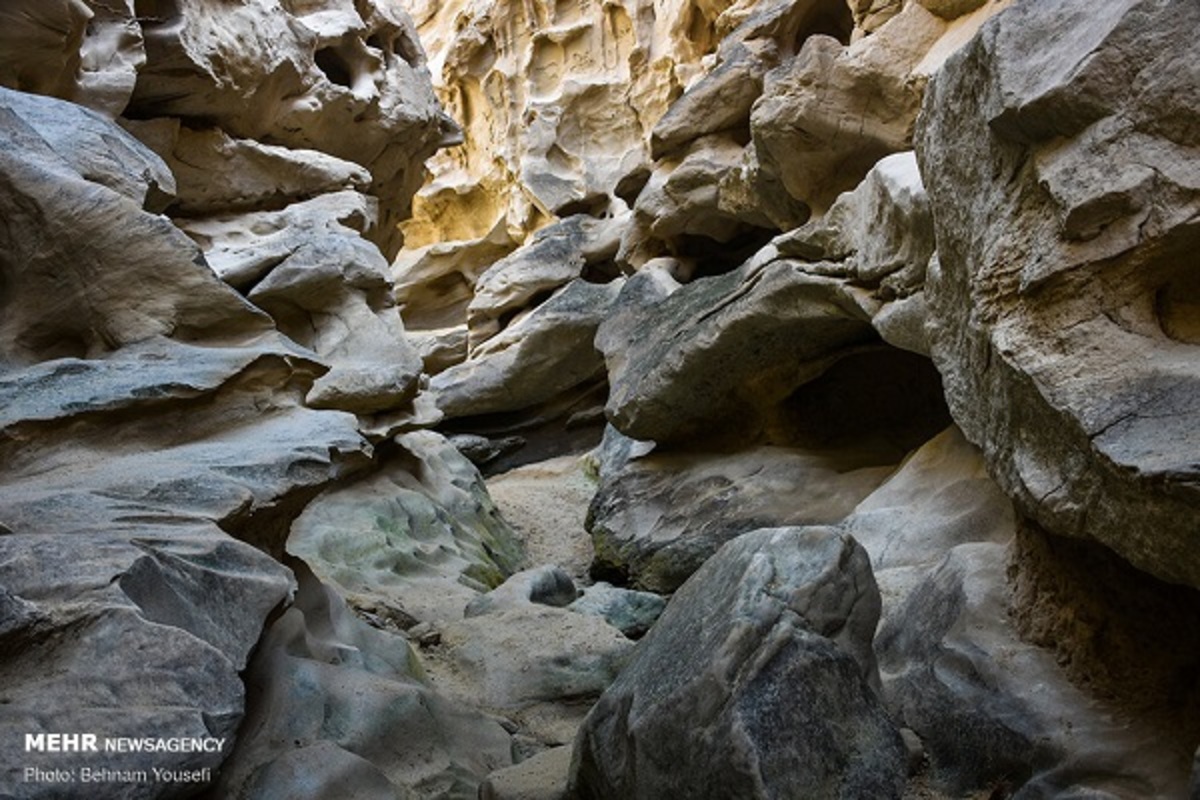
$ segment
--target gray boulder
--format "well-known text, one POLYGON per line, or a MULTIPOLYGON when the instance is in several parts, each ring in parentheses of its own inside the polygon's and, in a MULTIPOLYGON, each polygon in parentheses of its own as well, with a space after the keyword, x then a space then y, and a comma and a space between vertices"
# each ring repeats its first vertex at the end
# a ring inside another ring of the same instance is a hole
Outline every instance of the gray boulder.
POLYGON ((630 638, 636 639, 644 635, 661 615, 666 606, 666 599, 657 594, 620 588, 601 581, 583 590, 581 596, 569 605, 568 609, 575 612, 600 617, 630 638))
POLYGON ((780 528, 750 533, 722 549, 676 593, 662 618, 638 646, 629 665, 591 711, 577 738, 571 776, 571 791, 581 798, 728 798, 732 797, 899 798, 904 785, 906 752, 901 738, 870 687, 878 681, 871 642, 880 607, 866 554, 853 540, 829 528, 780 528))
POLYGON ((769 526, 837 523, 882 482, 894 466, 887 456, 871 451, 834 454, 768 446, 748 449, 729 454, 681 453, 651 454, 628 462, 621 471, 603 481, 590 506, 586 523, 595 551, 591 572, 594 577, 664 594, 675 590, 727 541, 757 528, 769 526))
POLYGON ((776 261, 766 264, 752 262, 725 275, 697 280, 679 289, 635 318, 615 317, 601 326, 597 341, 608 360, 611 391, 606 409, 610 421, 623 433, 633 438, 667 442, 692 440, 721 428, 762 426, 762 416, 803 383, 820 375, 844 351, 876 340, 867 318, 845 297, 838 280, 808 273, 798 262, 776 261))
POLYGON ((471 601, 463 611, 466 618, 495 612, 507 608, 514 608, 534 604, 556 607, 567 607, 577 599, 578 591, 571 577, 559 567, 552 565, 546 565, 522 571, 509 577, 503 584, 471 601))
POLYGON ((1097 539, 1139 568, 1168 581, 1200 586, 1196 515, 1200 502, 1200 371, 1197 350, 1195 252, 1200 245, 1200 174, 1194 154, 1200 143, 1200 74, 1191 33, 1200 23, 1200 6, 1155 0, 1126 0, 1101 5, 1076 0, 1056 4, 1019 3, 989 23, 931 82, 915 142, 936 220, 939 260, 927 283, 931 353, 944 377, 950 409, 968 438, 982 447, 992 473, 1022 511, 1051 533, 1097 539))
POLYGON ((437 394, 438 407, 449 418, 499 413, 527 409, 553 400, 578 387, 600 380, 604 370, 602 358, 593 345, 595 334, 620 290, 621 280, 600 285, 576 278, 556 291, 551 297, 478 347, 467 360, 436 374, 429 384, 437 394))

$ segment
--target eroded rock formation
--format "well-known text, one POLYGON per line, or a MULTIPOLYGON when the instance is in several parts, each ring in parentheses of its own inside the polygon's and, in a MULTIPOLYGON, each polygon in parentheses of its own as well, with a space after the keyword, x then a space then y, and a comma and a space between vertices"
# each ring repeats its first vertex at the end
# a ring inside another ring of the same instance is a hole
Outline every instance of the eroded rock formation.
POLYGON ((1161 0, 772 0, 399 3, 395 0, 45 0, 0 8, 0 632, 0 795, 13 797, 336 796, 373 798, 876 797, 1183 797, 1200 785, 1200 570, 1195 472, 1198 316, 1192 267, 1200 197, 1195 5, 1161 0), (212 739, 211 750, 26 752, 26 736, 78 731, 108 737, 212 739), (198 770, 199 782, 43 780, 45 770, 198 770))

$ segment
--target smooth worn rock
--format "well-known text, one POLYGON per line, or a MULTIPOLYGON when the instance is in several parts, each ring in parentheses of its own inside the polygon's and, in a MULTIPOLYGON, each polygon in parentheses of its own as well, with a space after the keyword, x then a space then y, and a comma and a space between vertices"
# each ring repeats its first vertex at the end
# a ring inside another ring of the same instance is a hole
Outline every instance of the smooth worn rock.
POLYGON ((45 532, 83 534, 116 529, 136 538, 143 525, 149 531, 197 521, 218 522, 222 528, 272 553, 280 553, 287 527, 299 506, 330 483, 367 465, 369 448, 348 414, 307 409, 300 402, 319 367, 298 356, 294 347, 264 344, 243 348, 186 345, 168 340, 149 340, 100 359, 60 359, 6 374, 0 380, 0 393, 16 398, 2 419, 4 434, 0 447, 4 478, 0 498, 5 526, 17 533, 45 532))
POLYGON ((511 763, 511 739, 498 723, 447 699, 424 684, 416 656, 402 638, 372 628, 355 618, 336 593, 299 567, 300 586, 293 605, 269 627, 247 671, 248 710, 236 753, 222 771, 215 790, 223 796, 245 795, 263 798, 329 797, 396 798, 435 797, 474 800, 478 782, 490 772, 511 763))
POLYGON ((565 609, 528 603, 444 624, 439 658, 449 664, 455 675, 453 684, 441 677, 435 666, 429 666, 436 682, 458 699, 501 711, 516 711, 544 702, 590 702, 617 678, 634 643, 601 619, 571 612, 565 609))
POLYGON ((928 265, 935 252, 933 218, 914 155, 911 151, 884 157, 872 168, 859 186, 839 196, 826 214, 797 229, 776 237, 764 253, 772 248, 781 256, 809 261, 814 272, 844 279, 846 292, 859 305, 886 343, 928 356, 929 352, 924 333, 925 300, 923 290, 928 265))
POLYGON ((437 393, 439 409, 449 418, 515 411, 545 403, 581 385, 596 381, 603 373, 603 360, 592 344, 595 333, 616 297, 622 282, 595 284, 576 278, 529 313, 476 349, 468 360, 441 372, 430 381, 431 389, 437 393))
POLYGON ((925 360, 880 345, 869 314, 879 311, 880 302, 848 279, 846 260, 850 254, 841 251, 838 262, 803 260, 822 256, 801 239, 788 243, 791 234, 776 239, 731 273, 699 279, 676 290, 667 284, 632 279, 598 332, 596 344, 605 354, 611 389, 606 408, 609 421, 626 436, 670 446, 696 446, 697 442, 724 442, 726 446, 756 441, 813 445, 862 434, 869 429, 913 432, 904 449, 917 445, 945 425, 938 377, 925 360), (789 246, 800 255, 791 258, 780 251, 789 246))
POLYGON ((913 2, 874 33, 847 47, 829 36, 810 36, 797 57, 766 75, 763 94, 750 117, 759 169, 777 177, 794 197, 823 212, 839 193, 853 188, 880 157, 910 148, 913 125, 922 97, 922 80, 911 73, 944 31, 944 22, 913 2))
POLYGON ((746 43, 737 42, 720 49, 718 65, 671 105, 652 130, 651 155, 657 159, 702 136, 748 126, 752 104, 762 92, 763 75, 778 64, 781 56, 774 42, 769 40, 746 43))
POLYGON ((924 107, 916 147, 936 221, 939 258, 926 287, 931 351, 944 377, 950 409, 968 438, 982 447, 992 473, 1025 514, 1053 533, 1096 539, 1138 567, 1166 580, 1200 587, 1200 558, 1196 558, 1197 465, 1200 363, 1196 356, 1195 279, 1190 255, 1200 243, 1200 177, 1193 154, 1200 142, 1200 122, 1194 102, 1200 82, 1186 31, 1200 20, 1200 8, 1148 1, 1105 4, 1102 14, 1086 3, 1016 5, 991 23, 935 78, 924 107), (1072 32, 1049 47, 1033 45, 1065 30, 1072 32))
POLYGON ((407 327, 439 339, 439 348, 445 353, 433 351, 426 357, 427 370, 434 373, 466 358, 468 307, 474 296, 475 285, 484 271, 511 253, 519 245, 506 230, 496 228, 485 237, 469 241, 437 242, 420 247, 406 248, 399 253, 391 268, 395 284, 394 295, 407 327))
POLYGON ((131 0, 108 3, 95 0, 30 0, 26 2, 9 2, 0 11, 0 85, 17 90, 56 97, 90 108, 112 118, 123 111, 133 92, 138 71, 146 61, 142 32, 131 0))
POLYGON ((616 318, 602 325, 597 340, 609 362, 610 395, 606 409, 611 422, 623 433, 634 438, 666 442, 694 439, 721 426, 761 427, 761 416, 805 382, 819 376, 842 351, 874 341, 874 333, 860 311, 848 302, 837 281, 805 272, 799 264, 779 261, 758 269, 751 263, 725 275, 694 281, 635 318, 616 318))
POLYGON ((674 595, 664 615, 638 646, 629 665, 591 711, 577 739, 571 771, 571 792, 584 798, 899 797, 904 786, 906 753, 901 739, 870 687, 877 679, 871 645, 880 605, 865 552, 851 539, 830 528, 781 528, 756 531, 726 546, 674 595))
POLYGON ((620 588, 602 581, 583 590, 579 597, 566 607, 571 611, 600 617, 631 639, 641 638, 651 627, 665 609, 667 599, 657 594, 620 588))
POLYGON ((876 645, 884 686, 883 693, 894 713, 921 737, 930 761, 931 785, 956 797, 1004 784, 1017 796, 1181 797, 1187 782, 1188 750, 1174 746, 1172 728, 1164 728, 1155 715, 1131 711, 1116 700, 1087 693, 1070 680, 1052 651, 1021 641, 1009 617, 1005 574, 1007 545, 983 542, 956 546, 932 574, 914 590, 881 628, 876 645))
POLYGON ((594 283, 603 283, 615 279, 619 273, 611 261, 617 250, 619 222, 614 220, 598 220, 578 214, 539 230, 527 244, 484 270, 475 283, 473 296, 467 308, 467 321, 469 332, 469 352, 473 354, 486 341, 503 330, 508 322, 522 313, 533 309, 549 295, 573 280, 581 278, 594 283))
POLYGON ((506 608, 517 608, 534 604, 556 607, 567 607, 578 598, 578 591, 571 577, 560 568, 552 564, 517 572, 495 589, 472 600, 464 610, 464 617, 473 617, 497 612, 506 608))
POLYGON ((673 592, 727 541, 763 526, 837 523, 888 476, 893 466, 872 451, 832 456, 817 452, 763 446, 728 455, 702 454, 651 454, 628 463, 616 476, 603 482, 590 505, 587 522, 595 550, 591 571, 594 577, 656 592, 673 592))
POLYGON ((1012 504, 987 473, 981 453, 953 425, 916 450, 844 520, 843 528, 860 542, 869 555, 883 600, 883 617, 886 622, 918 584, 958 545, 978 542, 1011 543, 1016 522, 1012 504))
POLYGON ((203 259, 197 246, 156 212, 162 208, 175 186, 169 171, 156 156, 114 124, 96 114, 65 102, 0 89, 0 193, 0 211, 7 223, 0 235, 0 281, 6 286, 0 304, 0 362, 27 363, 48 358, 97 356, 125 344, 163 334, 195 339, 218 334, 228 341, 247 340, 271 328, 268 319, 198 264, 203 259))
POLYGON ((364 480, 332 489, 310 503, 292 526, 286 551, 307 563, 316 575, 337 588, 353 606, 399 613, 420 621, 437 621, 460 618, 463 607, 480 593, 501 584, 520 562, 521 548, 510 528, 497 512, 475 467, 438 433, 419 431, 398 436, 394 443, 399 449, 395 461, 364 480))
POLYGON ((542 751, 523 761, 492 773, 480 786, 479 800, 567 800, 566 790, 572 751, 571 746, 560 746, 542 751))
MULTIPOLYGON (((730 136, 713 134, 693 141, 678 155, 658 163, 647 184, 638 196, 634 209, 635 217, 651 236, 666 243, 683 236, 701 236, 716 242, 724 243, 747 231, 747 223, 767 222, 755 216, 730 213, 730 203, 721 201, 723 184, 741 165, 744 147, 730 136)), ((627 241, 623 246, 626 251, 634 250, 634 245, 627 241)))
POLYGON ((231 136, 219 128, 196 130, 183 126, 177 118, 162 118, 148 121, 123 121, 123 125, 163 159, 176 179, 177 187, 171 213, 189 216, 261 209, 343 190, 365 191, 371 183, 371 175, 363 166, 313 150, 296 150, 231 136))
POLYGON ((246 292, 251 301, 271 314, 282 333, 314 351, 333 368, 316 382, 307 399, 310 406, 370 414, 405 408, 416 393, 423 362, 407 339, 401 319, 393 304, 386 260, 374 245, 361 236, 374 224, 375 203, 360 193, 345 191, 290 205, 282 210, 216 216, 180 222, 184 230, 200 242, 213 269, 230 284, 246 292))
MULTIPOLYGON (((240 676, 268 614, 291 592, 290 573, 262 552, 230 538, 210 523, 127 523, 125 530, 98 517, 88 533, 60 533, 49 514, 38 528, 29 530, 13 522, 15 531, 0 537, 0 647, 4 713, 0 721, 0 784, 11 797, 46 797, 46 783, 29 780, 25 769, 98 770, 215 770, 231 752, 243 711, 244 694, 240 676), (65 731, 93 733, 101 743, 108 737, 205 737, 220 741, 207 752, 26 751, 25 736, 65 731)), ((154 783, 116 783, 88 790, 85 796, 147 798, 161 796, 154 783)), ((14 521, 4 498, 0 498, 0 520, 14 521)), ((68 786, 65 796, 84 797, 77 787, 68 786)))

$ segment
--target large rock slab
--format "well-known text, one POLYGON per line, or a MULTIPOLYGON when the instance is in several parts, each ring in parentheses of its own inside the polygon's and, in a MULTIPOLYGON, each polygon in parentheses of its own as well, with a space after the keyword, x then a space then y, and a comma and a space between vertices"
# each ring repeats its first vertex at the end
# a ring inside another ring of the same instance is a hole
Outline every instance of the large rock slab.
MULTIPOLYGON (((209 522, 138 527, 126 532, 99 518, 89 532, 59 533, 52 518, 34 530, 20 526, 0 538, 0 670, 5 713, 0 721, 0 760, 4 765, 0 785, 6 795, 18 798, 46 797, 145 798, 164 796, 180 789, 172 782, 120 778, 124 771, 195 770, 207 783, 232 750, 243 712, 244 692, 240 676, 267 616, 291 592, 290 572, 260 551, 228 537, 209 522), (96 752, 26 752, 25 736, 61 732, 95 734, 96 752), (196 739, 207 743, 193 751, 111 752, 104 749, 109 738, 196 739), (31 780, 27 768, 68 771, 75 778, 60 783, 31 780), (83 769, 114 771, 118 779, 92 784, 78 782, 83 769)), ((10 519, 5 502, 0 499, 0 519, 10 519)))
POLYGON ((587 521, 595 550, 591 571, 594 577, 657 592, 673 592, 726 542, 752 530, 769 526, 837 523, 886 478, 895 465, 873 452, 835 454, 762 446, 730 454, 652 454, 629 462, 614 476, 603 480, 590 506, 587 521))
POLYGON ((915 142, 937 227, 939 260, 927 283, 931 350, 943 376, 952 413, 968 437, 983 449, 994 476, 1025 513, 1056 534, 1095 538, 1141 569, 1168 580, 1200 587, 1195 518, 1200 502, 1195 459, 1200 413, 1200 355, 1195 320, 1197 282, 1190 255, 1200 244, 1200 178, 1195 153, 1200 144, 1197 68, 1187 31, 1200 21, 1200 8, 1131 0, 1097 8, 1084 3, 1017 5, 989 24, 932 82, 915 142))
POLYGON ((161 334, 194 339, 218 335, 233 343, 270 330, 270 320, 196 263, 201 257, 197 246, 155 211, 162 210, 175 186, 164 163, 120 128, 96 114, 66 102, 0 89, 0 192, 0 211, 8 223, 0 234, 0 279, 6 288, 0 306, 0 361, 26 364, 46 358, 98 355, 125 344, 161 334))
POLYGON ((604 374, 603 360, 593 345, 595 334, 620 290, 621 281, 595 284, 577 277, 558 290, 549 298, 475 349, 470 358, 437 374, 430 382, 430 387, 437 395, 438 408, 449 418, 518 411, 549 402, 578 387, 599 382, 604 374))
POLYGON ((871 643, 880 605, 865 552, 851 539, 827 528, 780 528, 751 533, 726 546, 675 594, 662 618, 639 645, 629 665, 591 711, 577 739, 571 778, 571 791, 584 798, 899 797, 905 781, 905 756, 900 737, 869 686, 877 680, 871 643))
POLYGON ((811 274, 796 262, 778 261, 763 265, 752 262, 728 274, 694 281, 652 306, 647 313, 601 325, 597 340, 609 363, 610 394, 606 410, 610 421, 626 436, 660 442, 686 441, 711 432, 716 424, 761 425, 762 409, 777 405, 803 383, 820 375, 843 351, 875 341, 874 332, 862 313, 847 300, 837 280, 811 274))
MULTIPOLYGON (((611 389, 606 407, 607 419, 626 436, 670 446, 696 446, 699 442, 739 444, 749 441, 814 445, 884 426, 907 440, 904 449, 914 446, 944 426, 940 381, 926 360, 881 344, 873 322, 886 316, 904 276, 921 273, 929 248, 919 246, 918 220, 898 211, 888 230, 897 232, 896 244, 872 246, 863 235, 865 208, 902 209, 889 198, 888 178, 878 177, 846 200, 845 217, 863 222, 822 222, 776 238, 731 273, 696 280, 679 288, 657 268, 628 281, 611 314, 598 330, 596 344, 605 355, 611 389)), ((919 351, 920 335, 904 336, 913 326, 880 324, 891 339, 919 351)))

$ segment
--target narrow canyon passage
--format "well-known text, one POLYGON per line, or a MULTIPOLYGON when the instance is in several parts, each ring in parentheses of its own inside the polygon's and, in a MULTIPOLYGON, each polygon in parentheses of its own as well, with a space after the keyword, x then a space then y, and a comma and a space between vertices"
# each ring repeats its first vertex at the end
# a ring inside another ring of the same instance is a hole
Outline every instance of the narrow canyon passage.
POLYGON ((1200 243, 1200 6, 1190 0, 242 0, 6 0, 0 17, 0 798, 271 800, 799 800, 1200 799, 1200 306, 1195 254, 1200 243))

